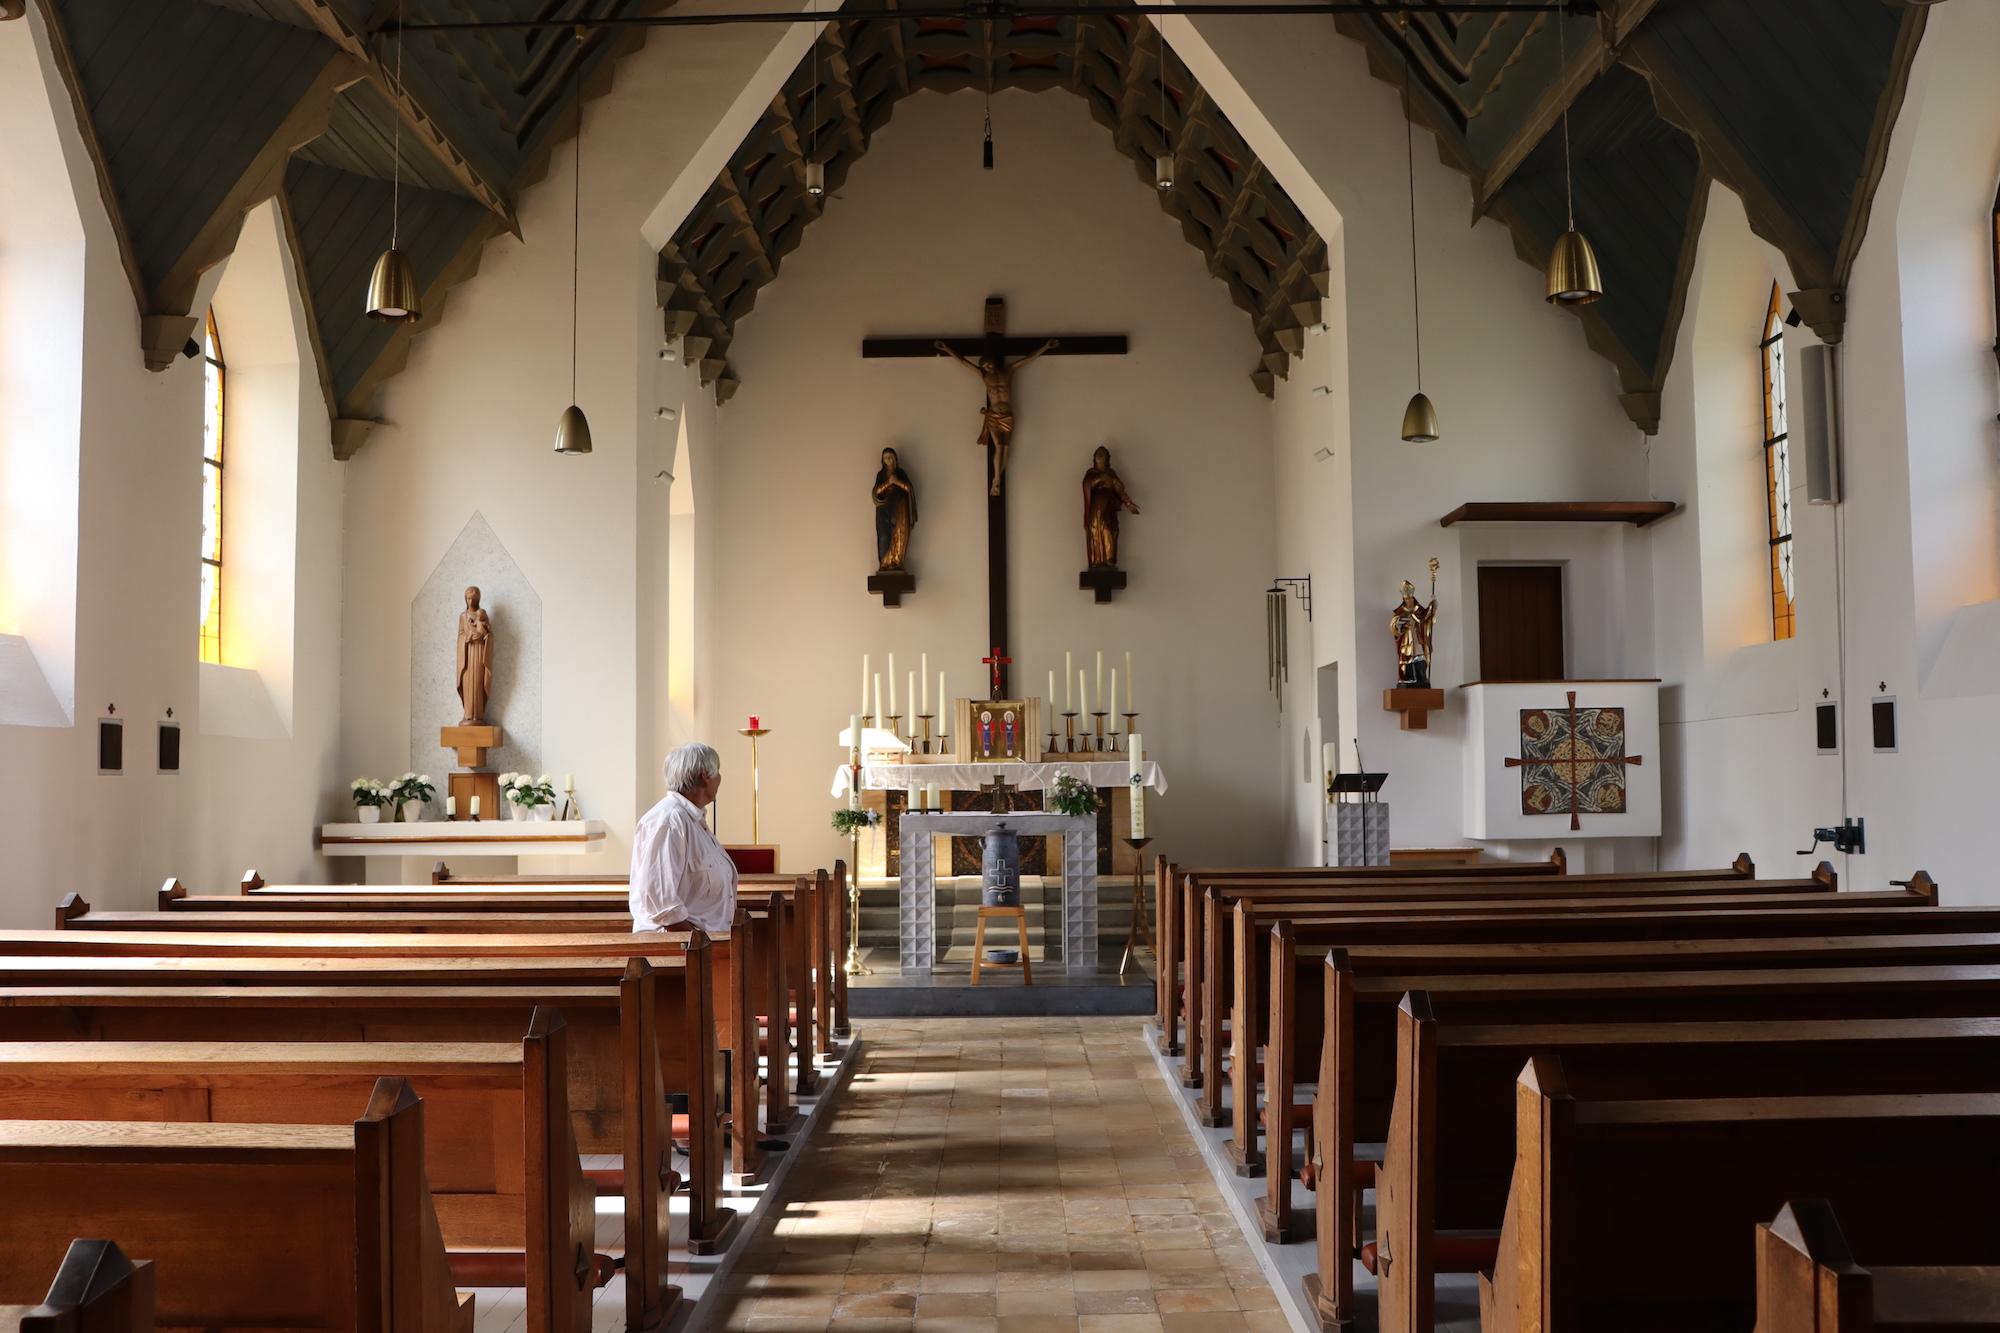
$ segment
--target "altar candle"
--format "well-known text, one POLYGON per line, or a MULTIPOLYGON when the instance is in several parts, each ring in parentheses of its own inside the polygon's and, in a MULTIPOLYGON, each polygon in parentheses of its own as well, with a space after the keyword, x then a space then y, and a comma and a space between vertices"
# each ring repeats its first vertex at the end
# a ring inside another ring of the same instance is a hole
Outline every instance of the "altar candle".
MULTIPOLYGON (((1064 712, 1070 712, 1075 711, 1075 705, 1071 693, 1070 679, 1073 670, 1072 653, 1066 649, 1065 654, 1064 677, 1064 712)), ((1053 689, 1050 695, 1053 701, 1053 689)))
POLYGON ((456 801, 455 796, 448 795, 445 804, 445 812, 448 820, 456 819, 456 801))
POLYGON ((897 714, 897 706, 895 686, 894 653, 889 653, 888 658, 888 665, 887 670, 889 691, 888 700, 888 715, 893 716, 897 714))
POLYGON ((1056 673, 1052 668, 1048 674, 1048 679, 1049 699, 1052 707, 1055 693, 1055 687, 1056 673))
POLYGON ((1125 654, 1126 710, 1133 713, 1137 713, 1135 682, 1132 653, 1128 650, 1125 654))
POLYGON ((912 785, 906 789, 905 797, 906 803, 906 810, 915 812, 920 809, 921 792, 918 786, 912 785))
MULTIPOLYGON (((565 777, 564 791, 568 793, 573 793, 575 788, 574 777, 574 773, 567 773, 565 777)), ((755 723, 755 719, 753 719, 753 726, 755 723)))
POLYGON ((873 678, 874 698, 874 706, 872 718, 872 724, 879 727, 885 715, 882 710, 882 683, 880 673, 876 673, 873 678))
POLYGON ((1322 747, 1322 762, 1323 774, 1333 774, 1337 772, 1339 765, 1337 744, 1333 742, 1325 742, 1322 747))
POLYGON ((760 719, 758 715, 749 715, 748 720, 748 729, 754 731, 760 729, 760 719))
POLYGON ((941 808, 939 798, 939 786, 933 783, 928 785, 925 795, 925 809, 930 810, 936 810, 941 808))
POLYGON ((481 798, 477 793, 470 796, 470 815, 475 820, 479 818, 481 811, 481 798))
POLYGON ((920 655, 920 669, 918 674, 921 685, 921 705, 919 711, 920 715, 929 715, 931 710, 929 704, 929 690, 928 655, 926 651, 920 655))
POLYGON ((864 653, 862 660, 861 696, 859 708, 861 712, 866 713, 869 707, 869 687, 871 676, 871 663, 869 654, 864 653))
POLYGON ((862 735, 860 714, 853 714, 850 720, 850 734, 849 763, 851 767, 859 764, 861 739, 862 735))
POLYGON ((1132 734, 1129 738, 1129 754, 1128 781, 1130 789, 1130 837, 1136 841, 1145 837, 1145 802, 1143 780, 1143 747, 1141 734, 1132 734))
POLYGON ((1109 712, 1114 718, 1118 715, 1118 670, 1114 667, 1111 673, 1110 705, 1109 712))
POLYGON ((1095 707, 1093 711, 1102 712, 1104 701, 1104 678, 1103 655, 1102 650, 1097 650, 1095 657, 1095 690, 1094 695, 1095 707))
POLYGON ((1076 685, 1077 701, 1079 705, 1085 705, 1088 701, 1086 670, 1080 667, 1076 671, 1076 685))
MULTIPOLYGON (((914 707, 918 703, 917 678, 916 672, 909 673, 908 688, 906 694, 907 701, 914 707)), ((914 735, 917 729, 914 722, 917 714, 913 713, 912 718, 911 734, 914 735)))
POLYGON ((939 684, 938 688, 939 702, 938 708, 939 726, 939 734, 941 738, 946 729, 946 721, 950 715, 946 690, 946 678, 944 670, 940 670, 938 674, 939 684))

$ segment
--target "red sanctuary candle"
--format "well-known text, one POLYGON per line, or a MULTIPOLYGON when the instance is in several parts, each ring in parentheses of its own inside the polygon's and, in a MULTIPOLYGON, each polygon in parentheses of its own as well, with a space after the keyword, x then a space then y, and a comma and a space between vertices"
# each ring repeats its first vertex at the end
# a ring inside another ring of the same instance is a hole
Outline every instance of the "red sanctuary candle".
POLYGON ((757 715, 750 715, 749 720, 749 728, 755 730, 759 728, 760 720, 757 715))

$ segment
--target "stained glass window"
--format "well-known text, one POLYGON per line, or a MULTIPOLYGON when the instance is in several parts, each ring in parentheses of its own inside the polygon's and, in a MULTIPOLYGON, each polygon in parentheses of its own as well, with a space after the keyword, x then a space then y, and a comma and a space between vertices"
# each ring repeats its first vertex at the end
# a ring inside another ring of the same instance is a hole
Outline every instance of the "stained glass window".
POLYGON ((224 439, 226 373, 223 351, 212 309, 204 321, 203 459, 202 526, 200 557, 200 661, 221 664, 223 531, 224 439))
POLYGON ((1795 605, 1787 398, 1786 393, 1786 359, 1783 337, 1784 319, 1779 288, 1774 281, 1770 293, 1760 346, 1763 387, 1763 448, 1765 460, 1773 640, 1791 639, 1795 632, 1795 605))

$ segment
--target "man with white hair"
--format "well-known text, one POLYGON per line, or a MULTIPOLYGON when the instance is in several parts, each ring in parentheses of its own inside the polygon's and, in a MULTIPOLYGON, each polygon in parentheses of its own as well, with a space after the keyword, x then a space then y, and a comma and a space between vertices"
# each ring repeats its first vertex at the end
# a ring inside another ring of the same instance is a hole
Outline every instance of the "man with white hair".
POLYGON ((729 930, 737 897, 737 869, 704 821, 703 810, 714 802, 721 783, 720 756, 707 744, 693 743, 672 750, 663 764, 667 794, 641 818, 634 835, 630 873, 629 903, 635 932, 677 930, 695 927, 711 933, 729 930))

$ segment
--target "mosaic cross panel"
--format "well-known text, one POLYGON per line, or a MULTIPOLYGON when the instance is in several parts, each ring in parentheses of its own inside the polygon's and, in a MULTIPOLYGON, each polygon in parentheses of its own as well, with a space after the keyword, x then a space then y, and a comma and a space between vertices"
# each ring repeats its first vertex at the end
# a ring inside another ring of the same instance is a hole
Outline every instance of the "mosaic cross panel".
POLYGON ((1565 709, 1523 709, 1520 713, 1521 758, 1505 758, 1505 767, 1522 769, 1521 813, 1532 816, 1568 814, 1572 831, 1580 828, 1580 815, 1627 813, 1627 768, 1643 763, 1643 756, 1626 756, 1625 709, 1605 707, 1578 708, 1576 692, 1569 691, 1565 709))

